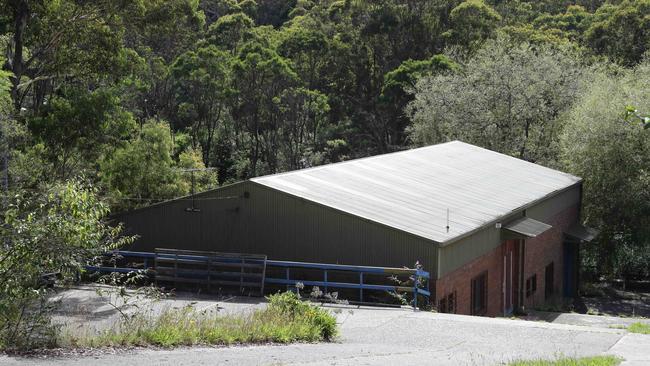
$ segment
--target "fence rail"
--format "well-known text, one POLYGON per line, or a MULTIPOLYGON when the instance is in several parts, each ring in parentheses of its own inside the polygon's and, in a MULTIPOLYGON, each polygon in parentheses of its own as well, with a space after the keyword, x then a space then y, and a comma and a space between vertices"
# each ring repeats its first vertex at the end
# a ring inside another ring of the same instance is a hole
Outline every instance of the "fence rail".
POLYGON ((86 266, 87 271, 127 273, 142 269, 147 270, 153 269, 156 281, 182 282, 189 283, 239 286, 241 291, 247 287, 259 287, 261 295, 265 284, 283 285, 293 289, 299 284, 322 287, 327 293, 330 288, 358 289, 360 301, 364 303, 364 291, 404 292, 413 294, 413 307, 417 308, 418 294, 428 299, 431 295, 428 289, 430 274, 420 269, 346 265, 272 260, 263 255, 188 251, 161 248, 153 252, 115 251, 108 254, 142 261, 142 267, 110 267, 86 266), (412 286, 374 284, 368 283, 366 275, 383 275, 408 276, 413 282, 412 286), (358 282, 344 282, 327 280, 333 272, 358 274, 358 282), (322 280, 301 278, 300 269, 322 271, 322 280), (272 269, 285 275, 270 277, 269 274, 272 269), (240 269, 238 271, 224 270, 228 268, 240 269))

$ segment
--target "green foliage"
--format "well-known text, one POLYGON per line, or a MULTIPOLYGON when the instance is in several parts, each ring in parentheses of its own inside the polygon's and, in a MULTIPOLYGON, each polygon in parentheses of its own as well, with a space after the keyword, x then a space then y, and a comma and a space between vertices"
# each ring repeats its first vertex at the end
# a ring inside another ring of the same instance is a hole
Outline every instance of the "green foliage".
POLYGON ((323 340, 332 340, 337 334, 336 318, 328 311, 314 306, 308 303, 301 301, 299 296, 293 292, 285 292, 276 294, 269 296, 269 310, 278 314, 290 320, 299 321, 303 321, 309 324, 315 328, 319 338, 323 340))
POLYGON ((650 336, 650 324, 638 322, 628 325, 627 329, 629 332, 643 334, 649 334, 650 336))
POLYGON ((584 35, 587 44, 598 54, 606 55, 615 61, 625 65, 633 65, 641 61, 645 52, 650 49, 650 4, 650 0, 626 1, 615 4, 605 4, 594 13, 593 20, 584 35))
POLYGON ((414 89, 417 81, 424 76, 431 76, 436 73, 442 73, 452 71, 458 71, 459 67, 454 61, 443 55, 436 55, 426 60, 406 60, 397 68, 389 72, 385 75, 382 91, 382 96, 390 98, 390 95, 398 95, 402 93, 406 93, 414 89))
POLYGON ((127 208, 184 195, 189 192, 189 185, 183 182, 190 177, 183 177, 180 171, 176 169, 173 157, 171 132, 167 124, 152 121, 145 123, 142 127, 140 135, 122 147, 118 147, 112 154, 105 156, 101 162, 101 181, 108 188, 112 198, 117 200, 115 207, 127 208))
POLYGON ((254 26, 254 22, 248 15, 241 13, 228 14, 221 17, 214 23, 210 25, 207 33, 209 42, 225 50, 236 51, 241 43, 247 41, 253 36, 252 29, 254 26))
POLYGON ((177 106, 175 122, 177 127, 184 127, 190 130, 193 141, 193 147, 200 147, 204 153, 203 160, 209 161, 214 138, 219 125, 225 120, 227 113, 226 101, 234 92, 231 87, 230 65, 232 58, 229 54, 213 46, 208 46, 195 51, 189 51, 179 56, 171 66, 171 74, 177 106))
POLYGON ((0 346, 5 349, 17 348, 22 349, 51 344, 53 332, 49 322, 49 306, 45 300, 46 290, 43 286, 42 274, 56 273, 64 280, 71 280, 74 276, 90 258, 130 242, 133 238, 120 236, 121 227, 110 227, 102 220, 110 208, 98 199, 97 190, 78 181, 69 182, 53 186, 44 193, 35 195, 23 193, 12 198, 11 205, 3 214, 4 224, 0 229, 3 244, 0 248, 0 346))
POLYGON ((294 293, 284 293, 270 296, 268 308, 243 315, 223 315, 207 312, 198 312, 190 306, 180 309, 168 309, 159 314, 140 313, 125 320, 119 325, 96 336, 76 337, 69 335, 61 340, 62 346, 138 346, 155 345, 163 347, 204 344, 219 345, 263 343, 273 342, 277 343, 331 341, 336 337, 337 331, 336 319, 329 311, 304 302, 294 293))
POLYGON ((612 274, 648 275, 646 212, 647 173, 646 148, 648 119, 646 66, 627 71, 642 62, 649 45, 649 0, 625 1, 581 0, 577 1, 387 0, 367 1, 257 0, 218 0, 54 1, 0 0, 0 43, 3 47, 0 77, 0 174, 8 166, 8 189, 3 198, 25 190, 38 192, 79 175, 98 185, 117 211, 188 193, 191 189, 189 169, 218 168, 194 173, 196 190, 255 176, 402 149, 406 146, 460 139, 552 167, 565 167, 585 178, 585 213, 590 224, 601 229, 603 239, 582 258, 612 274), (622 66, 609 71, 638 78, 635 90, 612 86, 632 77, 611 75, 588 88, 592 68, 608 69, 610 60, 622 66), (561 146, 559 135, 568 136, 561 146))
POLYGON ((155 55, 163 57, 166 61, 171 61, 175 56, 189 48, 192 44, 198 40, 205 25, 205 15, 199 8, 200 0, 140 0, 136 2, 142 11, 126 18, 132 21, 127 38, 133 39, 141 47, 148 47, 155 55))
POLYGON ((499 29, 499 33, 515 41, 522 43, 529 43, 535 45, 556 46, 560 47, 573 45, 570 40, 566 32, 553 28, 543 29, 537 28, 530 24, 526 24, 519 26, 506 26, 499 29))
MULTIPOLYGON (((11 73, 0 69, 0 116, 5 117, 11 110, 11 96, 10 92, 11 88, 11 84, 10 79, 11 73)), ((4 62, 4 59, 0 58, 0 62, 4 62)))
POLYGON ((548 47, 534 47, 528 44, 514 44, 506 38, 487 43, 475 56, 462 66, 462 72, 423 78, 417 85, 414 101, 408 106, 413 125, 409 128, 411 139, 418 144, 437 143, 457 139, 534 162, 549 163, 556 161, 558 136, 562 125, 556 120, 571 104, 578 92, 584 72, 571 53, 548 47))
POLYGON ((191 180, 187 178, 191 176, 193 170, 194 172, 194 192, 199 192, 218 187, 218 172, 211 170, 207 170, 203 162, 203 155, 199 149, 194 149, 190 148, 183 151, 179 154, 178 161, 178 166, 185 175, 182 183, 182 191, 191 192, 191 180))
POLYGON ((650 92, 647 87, 650 82, 650 65, 646 62, 629 71, 620 71, 616 74, 602 73, 586 87, 587 91, 566 116, 567 123, 562 136, 563 159, 569 171, 584 178, 584 213, 588 224, 600 228, 599 243, 587 246, 585 259, 594 266, 590 270, 610 275, 647 276, 650 265, 650 231, 648 233, 650 212, 650 169, 647 158, 650 154, 650 134, 639 124, 624 120, 628 113, 626 106, 633 105, 642 110, 649 110, 650 92))
POLYGON ((87 167, 80 164, 78 160, 93 164, 102 152, 97 146, 110 146, 115 145, 129 138, 137 126, 131 114, 120 106, 120 100, 111 91, 103 89, 87 92, 75 88, 60 96, 55 96, 48 101, 48 105, 42 108, 38 116, 29 119, 28 125, 35 139, 45 145, 55 166, 56 171, 62 180, 81 172, 87 167))
POLYGON ((452 28, 445 35, 450 38, 453 44, 457 44, 472 50, 477 48, 487 39, 493 36, 496 29, 501 18, 499 14, 482 0, 466 0, 454 8, 450 14, 450 20, 452 28))

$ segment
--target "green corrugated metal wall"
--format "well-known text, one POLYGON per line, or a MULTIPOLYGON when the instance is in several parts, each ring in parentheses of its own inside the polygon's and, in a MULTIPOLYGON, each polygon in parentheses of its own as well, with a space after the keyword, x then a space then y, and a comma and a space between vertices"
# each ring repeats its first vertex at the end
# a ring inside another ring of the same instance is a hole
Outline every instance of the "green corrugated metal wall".
MULTIPOLYGON (((138 234, 140 237, 133 246, 134 250, 150 251, 157 247, 264 254, 273 259, 392 267, 413 266, 416 260, 420 261, 434 278, 442 276, 497 247, 502 242, 501 231, 492 225, 446 246, 440 247, 434 242, 272 189, 250 181, 246 181, 196 195, 195 205, 201 212, 187 212, 186 208, 191 207, 191 200, 185 199, 166 202, 119 215, 117 219, 125 223, 126 234, 138 234), (250 195, 245 198, 245 191, 250 195)), ((580 184, 527 208, 527 216, 542 220, 579 201, 580 197, 580 184)), ((512 214, 511 218, 523 215, 523 209, 512 214)))
POLYGON ((214 251, 254 253, 264 254, 273 259, 363 265, 400 267, 405 266, 412 267, 418 260, 434 275, 437 271, 437 244, 433 242, 327 207, 280 192, 252 182, 243 182, 194 196, 200 212, 187 212, 186 208, 191 207, 191 200, 187 199, 171 201, 122 214, 115 218, 119 221, 124 222, 127 234, 136 234, 140 236, 131 249, 135 250, 150 251, 157 247, 162 247, 214 251), (250 195, 244 198, 245 191, 250 195))

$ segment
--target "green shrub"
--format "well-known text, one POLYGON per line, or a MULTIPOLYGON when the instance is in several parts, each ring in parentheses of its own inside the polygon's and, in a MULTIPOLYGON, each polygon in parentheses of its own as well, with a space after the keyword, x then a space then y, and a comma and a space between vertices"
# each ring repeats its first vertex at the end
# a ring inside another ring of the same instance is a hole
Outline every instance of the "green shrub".
POLYGON ((270 305, 269 306, 270 311, 278 311, 282 314, 290 317, 295 320, 304 321, 319 332, 319 337, 325 340, 330 340, 336 336, 337 330, 335 317, 331 315, 328 311, 314 306, 301 300, 298 295, 292 292, 285 292, 269 296, 270 305))
POLYGON ((137 346, 154 345, 164 347, 201 344, 217 344, 221 345, 263 343, 271 342, 280 343, 330 341, 337 335, 336 318, 326 310, 300 300, 299 296, 293 293, 281 293, 269 297, 268 308, 243 315, 220 315, 216 313, 201 312, 197 313, 191 306, 179 309, 167 309, 157 315, 140 313, 124 319, 115 327, 100 334, 82 337, 66 336, 61 342, 63 346, 74 347, 123 346, 137 346))

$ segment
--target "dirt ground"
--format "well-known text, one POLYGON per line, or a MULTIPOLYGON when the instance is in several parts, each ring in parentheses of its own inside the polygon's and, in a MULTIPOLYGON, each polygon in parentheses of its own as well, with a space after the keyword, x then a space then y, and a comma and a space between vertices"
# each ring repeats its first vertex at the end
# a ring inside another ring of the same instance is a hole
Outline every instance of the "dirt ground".
POLYGON ((596 315, 605 315, 623 317, 637 317, 650 318, 650 290, 625 290, 617 286, 613 286, 609 284, 599 284, 595 285, 590 285, 590 290, 577 301, 575 311, 582 313, 596 315))

